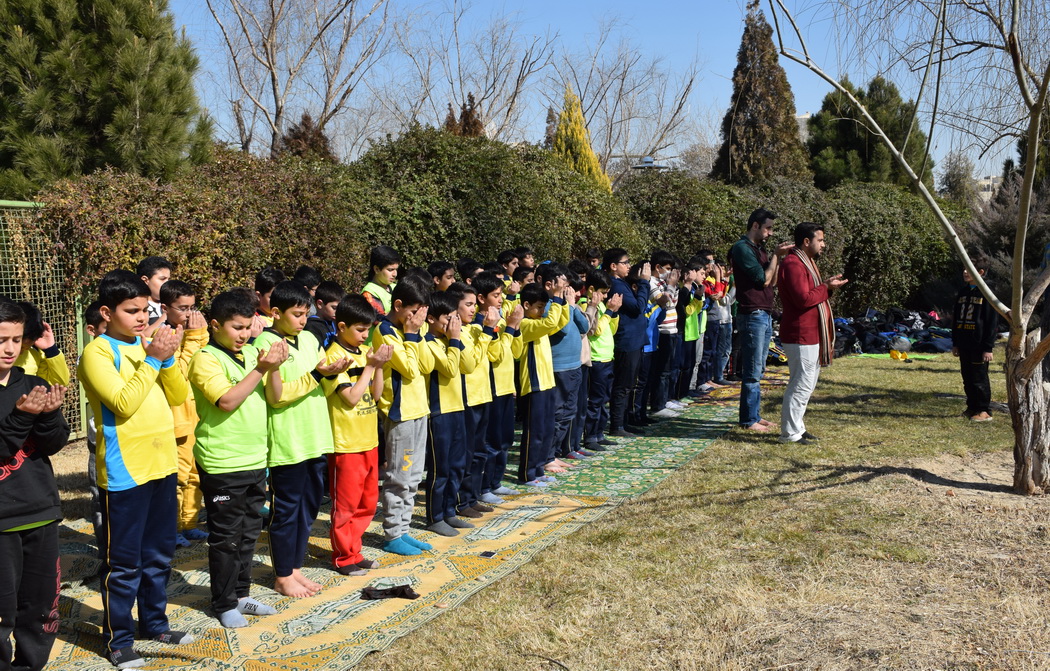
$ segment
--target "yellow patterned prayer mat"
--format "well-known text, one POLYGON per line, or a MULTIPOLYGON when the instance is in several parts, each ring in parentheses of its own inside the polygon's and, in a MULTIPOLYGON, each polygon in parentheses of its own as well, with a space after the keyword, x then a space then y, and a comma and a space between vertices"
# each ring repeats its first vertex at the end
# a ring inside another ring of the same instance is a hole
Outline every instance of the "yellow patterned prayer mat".
MULTIPOLYGON (((478 522, 477 528, 453 538, 439 537, 419 527, 423 511, 417 505, 413 535, 434 545, 434 550, 413 558, 382 552, 382 531, 377 517, 365 537, 364 555, 382 564, 365 577, 343 577, 330 568, 329 518, 325 509, 315 524, 303 573, 324 587, 319 595, 303 599, 286 598, 274 592, 267 533, 259 539, 253 574, 252 597, 277 609, 274 616, 250 617, 247 629, 223 629, 211 613, 206 542, 177 550, 168 589, 168 612, 172 629, 192 632, 199 640, 182 647, 142 641, 135 644, 152 669, 301 669, 339 671, 353 667, 369 652, 382 649, 522 565, 557 540, 594 521, 625 500, 646 491, 692 459, 736 421, 738 386, 715 391, 709 400, 690 407, 678 418, 653 425, 645 437, 628 440, 615 450, 599 454, 560 479, 558 487, 513 497, 478 522), (407 584, 422 596, 418 599, 361 600, 360 589, 366 586, 389 586, 407 584)), ((98 566, 90 523, 66 520, 62 529, 63 588, 60 600, 62 623, 48 669, 113 669, 103 656, 101 599, 93 575, 98 566)))

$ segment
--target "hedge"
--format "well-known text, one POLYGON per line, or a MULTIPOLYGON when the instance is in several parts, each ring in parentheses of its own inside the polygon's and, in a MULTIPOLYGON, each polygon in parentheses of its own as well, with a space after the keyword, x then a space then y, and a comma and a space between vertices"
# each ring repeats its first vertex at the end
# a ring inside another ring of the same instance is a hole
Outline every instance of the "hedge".
POLYGON ((591 246, 625 245, 635 255, 647 250, 650 242, 633 225, 621 200, 558 163, 547 151, 531 146, 515 147, 483 139, 457 137, 436 129, 415 127, 399 138, 379 143, 353 165, 343 165, 288 158, 270 161, 231 151, 216 151, 214 160, 165 183, 108 170, 57 184, 41 194, 43 226, 53 238, 67 270, 69 289, 86 298, 106 271, 119 267, 132 268, 144 255, 164 255, 174 264, 177 276, 193 282, 204 300, 229 286, 251 285, 256 272, 269 263, 290 272, 305 262, 350 289, 363 285, 369 248, 378 242, 396 247, 409 265, 468 256, 486 261, 510 246, 530 245, 540 258, 567 259, 591 246))

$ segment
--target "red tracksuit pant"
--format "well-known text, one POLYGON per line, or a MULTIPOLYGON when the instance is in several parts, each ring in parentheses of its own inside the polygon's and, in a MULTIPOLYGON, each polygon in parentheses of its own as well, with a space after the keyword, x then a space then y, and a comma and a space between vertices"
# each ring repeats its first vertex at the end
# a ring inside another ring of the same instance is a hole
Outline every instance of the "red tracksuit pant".
POLYGON ((339 567, 357 563, 363 560, 361 552, 363 535, 376 512, 378 497, 378 447, 365 452, 359 453, 334 453, 328 455, 329 476, 331 499, 331 531, 330 535, 334 566, 339 567))

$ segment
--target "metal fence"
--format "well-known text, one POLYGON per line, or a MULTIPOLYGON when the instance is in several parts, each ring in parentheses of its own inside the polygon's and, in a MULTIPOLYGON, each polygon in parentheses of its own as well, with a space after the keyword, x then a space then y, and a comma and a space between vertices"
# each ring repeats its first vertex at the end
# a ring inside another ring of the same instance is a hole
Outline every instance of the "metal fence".
POLYGON ((0 294, 15 300, 31 301, 39 308, 45 321, 51 325, 58 344, 65 356, 73 377, 63 411, 72 429, 74 439, 86 436, 86 413, 79 385, 76 381, 76 363, 83 344, 84 337, 80 312, 76 298, 67 294, 64 287, 65 273, 51 242, 41 231, 38 215, 41 204, 0 200, 0 294))

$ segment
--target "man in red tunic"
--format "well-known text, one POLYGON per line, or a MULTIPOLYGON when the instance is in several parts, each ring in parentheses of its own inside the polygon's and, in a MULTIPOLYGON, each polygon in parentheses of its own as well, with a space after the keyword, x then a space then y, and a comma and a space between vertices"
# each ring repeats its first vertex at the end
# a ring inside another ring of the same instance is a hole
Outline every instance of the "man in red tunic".
POLYGON ((790 379, 783 398, 780 442, 810 444, 818 439, 806 430, 804 422, 805 411, 818 379, 820 367, 831 363, 835 332, 829 301, 830 293, 847 282, 839 274, 823 282, 815 262, 825 248, 824 225, 804 222, 797 225, 794 232, 795 249, 786 255, 779 269, 778 285, 783 306, 780 335, 788 359, 790 379))

